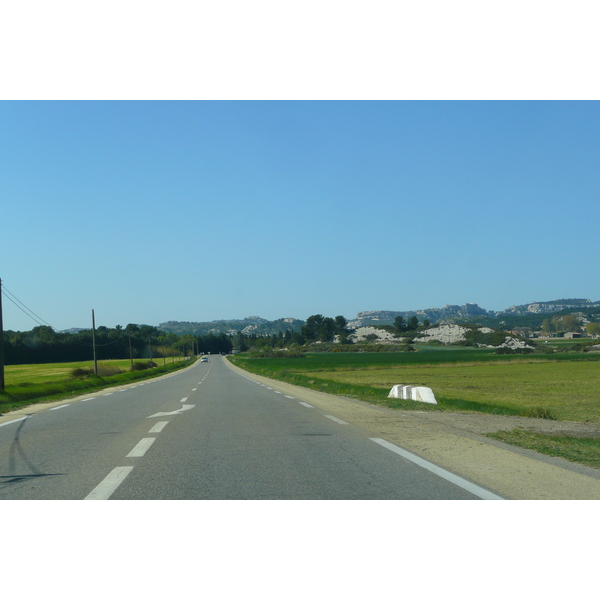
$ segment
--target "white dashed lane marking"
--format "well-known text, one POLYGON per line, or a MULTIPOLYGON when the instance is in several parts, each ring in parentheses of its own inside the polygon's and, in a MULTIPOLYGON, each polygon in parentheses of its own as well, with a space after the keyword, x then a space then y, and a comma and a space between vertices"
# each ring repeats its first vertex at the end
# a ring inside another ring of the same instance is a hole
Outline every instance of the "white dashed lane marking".
POLYGON ((135 458, 142 457, 154 442, 156 438, 143 438, 133 449, 127 456, 127 458, 135 458))
POLYGON ((107 500, 128 475, 134 467, 130 466, 122 466, 114 468, 107 476, 89 495, 85 497, 85 500, 107 500))
POLYGON ((149 433, 160 433, 169 422, 170 421, 161 421, 159 422, 158 422, 150 429, 149 433))

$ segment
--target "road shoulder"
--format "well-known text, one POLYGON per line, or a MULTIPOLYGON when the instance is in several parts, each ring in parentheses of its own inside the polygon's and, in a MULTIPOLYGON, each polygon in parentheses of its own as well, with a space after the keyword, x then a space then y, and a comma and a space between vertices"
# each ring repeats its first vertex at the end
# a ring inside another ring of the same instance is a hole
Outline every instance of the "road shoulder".
MULTIPOLYGON (((571 463, 563 459, 548 457, 485 437, 483 433, 517 426, 515 418, 494 419, 495 415, 480 415, 418 411, 402 411, 371 405, 365 402, 322 393, 250 373, 225 360, 226 364, 236 372, 262 383, 268 383, 272 388, 311 404, 324 411, 363 429, 369 437, 380 437, 456 474, 492 491, 503 498, 524 500, 539 499, 600 499, 600 471, 571 463)), ((553 427, 564 428, 570 425, 552 422, 553 427)), ((527 419, 536 422, 541 420, 527 419)))

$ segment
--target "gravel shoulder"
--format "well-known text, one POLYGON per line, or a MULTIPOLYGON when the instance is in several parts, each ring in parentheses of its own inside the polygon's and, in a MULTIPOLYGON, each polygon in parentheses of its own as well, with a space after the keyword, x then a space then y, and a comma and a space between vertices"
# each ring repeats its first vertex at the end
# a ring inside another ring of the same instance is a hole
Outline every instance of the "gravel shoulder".
POLYGON ((541 433, 570 434, 580 436, 600 437, 600 426, 590 424, 520 417, 466 413, 445 413, 425 411, 403 411, 372 405, 365 402, 318 392, 250 373, 226 361, 231 368, 252 379, 265 383, 277 390, 309 403, 322 410, 364 430, 369 437, 380 437, 479 485, 507 499, 531 500, 536 499, 600 499, 600 470, 578 465, 560 458, 550 457, 488 438, 484 434, 502 430, 509 431, 517 427, 541 433))

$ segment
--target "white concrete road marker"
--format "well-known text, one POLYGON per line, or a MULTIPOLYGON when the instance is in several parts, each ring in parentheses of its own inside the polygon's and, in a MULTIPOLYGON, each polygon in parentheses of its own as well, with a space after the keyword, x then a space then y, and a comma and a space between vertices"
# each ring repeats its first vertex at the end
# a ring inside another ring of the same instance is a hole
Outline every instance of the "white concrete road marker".
POLYGON ((123 466, 114 468, 107 476, 89 495, 84 498, 84 500, 108 500, 110 497, 131 471, 134 468, 131 466, 123 466))
POLYGON ((474 495, 485 500, 502 500, 503 498, 442 468, 435 465, 424 459, 380 438, 369 438, 374 442, 401 456, 423 468, 441 477, 474 495))

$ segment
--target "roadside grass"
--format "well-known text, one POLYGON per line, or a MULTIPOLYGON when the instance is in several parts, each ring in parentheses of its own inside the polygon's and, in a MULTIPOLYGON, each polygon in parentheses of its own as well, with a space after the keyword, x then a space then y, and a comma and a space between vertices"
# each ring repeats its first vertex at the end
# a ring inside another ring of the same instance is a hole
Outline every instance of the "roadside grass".
POLYGON ((598 357, 573 353, 548 356, 538 355, 523 357, 496 355, 490 349, 434 348, 411 353, 308 354, 306 358, 294 361, 283 359, 253 359, 238 355, 232 358, 235 364, 252 372, 317 390, 360 399, 393 408, 425 410, 457 410, 600 423, 600 404, 597 399, 600 386, 600 363, 598 357), (432 388, 439 402, 438 406, 386 398, 394 384, 424 385, 432 388))
MULTIPOLYGON (((152 368, 130 371, 131 363, 129 359, 121 360, 102 361, 98 366, 104 367, 104 372, 110 374, 97 376, 93 374, 82 377, 72 377, 73 370, 88 371, 93 368, 93 362, 89 361, 73 363, 57 363, 41 365, 17 365, 5 367, 5 393, 0 392, 0 414, 33 404, 54 401, 71 397, 90 391, 131 383, 137 380, 156 377, 190 366, 194 361, 180 359, 152 368)), ((137 363, 149 362, 146 358, 137 363)))
MULTIPOLYGON (((5 366, 5 382, 6 386, 14 386, 56 382, 70 379, 73 370, 79 368, 93 371, 94 361, 82 361, 80 362, 54 363, 39 364, 11 365, 5 366)), ((106 366, 115 367, 124 372, 131 369, 131 359, 114 359, 98 361, 99 369, 106 366)), ((134 359, 134 364, 140 364, 147 363, 149 359, 146 358, 142 359, 134 359)), ((159 366, 164 366, 163 358, 152 360, 159 366)), ((173 359, 169 357, 166 362, 172 365, 173 359)), ((182 360, 182 357, 176 357, 175 361, 182 360)))
POLYGON ((554 457, 558 457, 593 468, 600 468, 600 439, 562 435, 551 435, 532 432, 517 428, 509 432, 503 431, 486 434, 488 437, 554 457))

